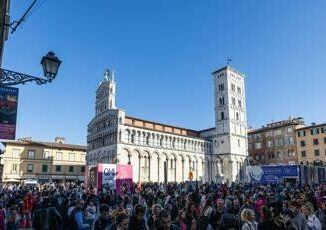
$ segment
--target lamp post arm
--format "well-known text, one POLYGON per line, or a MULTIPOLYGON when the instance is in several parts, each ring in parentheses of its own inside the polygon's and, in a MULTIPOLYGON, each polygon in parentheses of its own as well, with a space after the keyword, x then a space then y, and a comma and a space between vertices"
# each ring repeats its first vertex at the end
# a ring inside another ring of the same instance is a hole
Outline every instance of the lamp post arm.
POLYGON ((40 78, 25 74, 5 69, 0 69, 0 86, 10 86, 20 84, 24 84, 27 82, 35 81, 38 85, 45 84, 51 81, 49 80, 40 78))

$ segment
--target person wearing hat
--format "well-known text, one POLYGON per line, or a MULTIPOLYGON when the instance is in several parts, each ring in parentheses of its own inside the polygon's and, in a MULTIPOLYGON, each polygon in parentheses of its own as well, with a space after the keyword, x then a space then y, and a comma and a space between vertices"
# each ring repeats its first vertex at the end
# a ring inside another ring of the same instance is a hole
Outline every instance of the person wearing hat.
POLYGON ((322 230, 321 223, 314 213, 314 207, 312 203, 310 202, 306 202, 302 207, 301 209, 302 213, 306 216, 308 229, 318 230, 322 230))

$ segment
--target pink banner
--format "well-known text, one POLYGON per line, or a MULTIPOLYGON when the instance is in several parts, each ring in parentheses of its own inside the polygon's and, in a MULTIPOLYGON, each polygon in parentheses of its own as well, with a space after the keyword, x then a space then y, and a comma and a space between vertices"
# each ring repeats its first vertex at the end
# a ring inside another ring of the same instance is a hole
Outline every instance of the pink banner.
POLYGON ((116 190, 119 195, 129 192, 133 184, 132 181, 132 166, 130 165, 117 165, 116 185, 116 190))

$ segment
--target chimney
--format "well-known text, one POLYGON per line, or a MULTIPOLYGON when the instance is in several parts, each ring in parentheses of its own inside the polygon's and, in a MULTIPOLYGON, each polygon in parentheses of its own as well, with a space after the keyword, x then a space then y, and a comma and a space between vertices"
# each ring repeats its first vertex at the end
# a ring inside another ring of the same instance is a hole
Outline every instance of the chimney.
POLYGON ((64 144, 65 140, 65 138, 63 137, 56 137, 55 139, 55 143, 62 144, 64 144))

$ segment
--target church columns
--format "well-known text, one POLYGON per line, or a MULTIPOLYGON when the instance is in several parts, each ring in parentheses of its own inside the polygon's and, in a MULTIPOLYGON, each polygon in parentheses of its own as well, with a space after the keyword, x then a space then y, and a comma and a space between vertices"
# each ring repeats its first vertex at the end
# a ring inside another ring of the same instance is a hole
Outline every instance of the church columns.
POLYGON ((174 163, 174 181, 177 182, 177 159, 175 156, 174 163))
POLYGON ((138 182, 141 183, 141 159, 142 157, 140 153, 139 152, 138 159, 138 182))
POLYGON ((177 157, 176 164, 175 164, 176 180, 178 182, 183 182, 183 164, 184 158, 180 153, 177 157))
POLYGON ((159 177, 159 157, 157 152, 155 152, 151 155, 150 160, 150 181, 154 182, 158 181, 159 177))
POLYGON ((133 167, 133 181, 135 182, 139 182, 140 176, 140 155, 139 151, 135 150, 134 149, 131 155, 131 164, 133 167))
POLYGON ((197 181, 198 179, 198 163, 197 158, 195 163, 196 171, 195 169, 196 173, 196 177, 195 177, 197 181))
POLYGON ((187 180, 189 180, 190 164, 191 159, 190 158, 189 156, 186 156, 183 165, 184 163, 183 167, 184 165, 184 178, 185 182, 187 180))
POLYGON ((173 153, 169 155, 171 156, 170 157, 168 161, 168 173, 169 171, 168 175, 169 181, 171 181, 175 182, 176 180, 176 164, 177 162, 176 157, 173 153))

